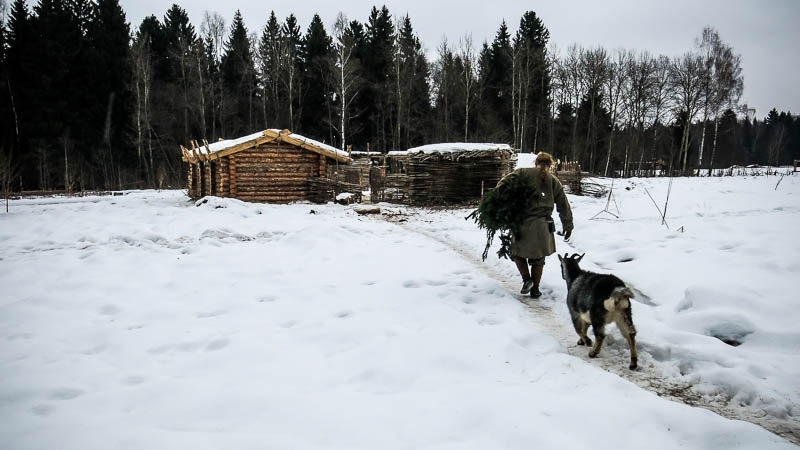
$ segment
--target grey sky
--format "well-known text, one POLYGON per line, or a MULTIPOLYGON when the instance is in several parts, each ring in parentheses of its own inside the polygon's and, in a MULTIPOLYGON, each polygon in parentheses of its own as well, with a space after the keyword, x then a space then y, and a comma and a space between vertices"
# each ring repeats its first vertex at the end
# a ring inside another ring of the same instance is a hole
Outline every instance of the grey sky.
MULTIPOLYGON (((433 54, 445 36, 452 47, 469 32, 477 49, 485 41, 492 41, 501 23, 504 19, 512 35, 517 29, 523 13, 530 10, 536 12, 550 32, 551 40, 563 51, 574 42, 586 47, 601 46, 607 49, 623 48, 649 51, 655 55, 677 56, 693 48, 695 39, 706 25, 716 28, 722 39, 741 55, 745 85, 742 102, 756 109, 756 116, 761 120, 773 107, 800 115, 800 0, 549 0, 413 0, 373 2, 349 0, 340 1, 306 0, 238 0, 227 2, 208 0, 175 0, 187 13, 198 31, 206 10, 223 16, 229 26, 236 9, 241 11, 249 31, 260 33, 267 21, 271 10, 281 22, 292 12, 304 33, 314 14, 318 13, 329 32, 340 10, 351 20, 367 21, 372 5, 379 7, 385 4, 394 18, 409 15, 414 29, 429 54, 433 54)), ((173 2, 156 0, 119 0, 134 30, 148 14, 162 19, 173 2)))

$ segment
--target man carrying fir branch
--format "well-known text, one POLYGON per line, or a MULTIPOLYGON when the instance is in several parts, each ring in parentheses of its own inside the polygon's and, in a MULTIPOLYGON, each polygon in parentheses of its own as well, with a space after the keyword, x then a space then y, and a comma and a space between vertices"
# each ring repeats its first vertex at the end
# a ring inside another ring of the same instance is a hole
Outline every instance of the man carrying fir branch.
POLYGON ((520 228, 511 234, 511 255, 523 280, 521 294, 528 294, 535 299, 541 296, 539 288, 546 256, 553 254, 556 250, 554 237, 555 225, 551 215, 556 207, 562 226, 564 239, 569 240, 573 229, 573 222, 571 208, 560 181, 549 171, 553 163, 551 154, 540 152, 535 159, 535 168, 519 168, 499 181, 498 186, 504 183, 510 178, 526 179, 536 187, 535 192, 526 204, 524 210, 517 212, 523 216, 520 228))

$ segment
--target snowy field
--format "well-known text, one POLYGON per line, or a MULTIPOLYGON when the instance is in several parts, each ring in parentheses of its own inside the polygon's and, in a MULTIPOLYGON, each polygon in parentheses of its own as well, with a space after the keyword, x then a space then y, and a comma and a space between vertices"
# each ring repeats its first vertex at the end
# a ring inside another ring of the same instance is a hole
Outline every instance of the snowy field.
POLYGON ((518 294, 521 281, 510 261, 496 258, 497 242, 486 261, 480 259, 486 237, 467 216, 471 209, 433 210, 381 204, 383 215, 358 215, 353 206, 300 204, 267 206, 211 197, 195 204, 181 191, 137 191, 118 196, 11 200, 9 213, 0 212, 0 449, 482 449, 783 449, 797 446, 751 422, 762 423, 796 442, 800 411, 800 298, 797 294, 800 268, 800 176, 768 176, 674 179, 637 179, 615 180, 611 199, 571 196, 576 228, 569 244, 557 239, 560 253, 586 252, 583 268, 618 275, 635 288, 634 321, 637 326, 641 369, 632 374, 627 368, 627 346, 613 325, 599 358, 589 359, 573 331, 564 301, 566 290, 555 254, 548 259, 543 280, 544 297, 536 301, 518 294), (750 421, 734 420, 669 398, 701 404, 750 421), (669 189, 666 224, 660 220, 669 189))

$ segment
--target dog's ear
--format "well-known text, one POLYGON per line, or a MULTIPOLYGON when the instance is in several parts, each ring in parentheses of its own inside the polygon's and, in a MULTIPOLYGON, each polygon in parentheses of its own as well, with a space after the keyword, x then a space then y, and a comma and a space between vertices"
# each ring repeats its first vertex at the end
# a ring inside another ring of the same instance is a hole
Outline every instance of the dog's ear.
POLYGON ((576 261, 579 262, 582 260, 585 255, 585 254, 586 253, 582 254, 576 258, 576 261))

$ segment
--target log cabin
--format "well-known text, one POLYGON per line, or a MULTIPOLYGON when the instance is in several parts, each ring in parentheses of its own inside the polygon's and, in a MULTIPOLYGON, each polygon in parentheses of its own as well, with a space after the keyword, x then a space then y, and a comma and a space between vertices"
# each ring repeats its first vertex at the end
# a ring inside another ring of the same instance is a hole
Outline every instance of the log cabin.
POLYGON ((287 203, 305 200, 320 203, 335 199, 336 195, 349 190, 360 195, 361 188, 339 180, 339 167, 353 162, 346 152, 314 140, 295 134, 288 130, 268 129, 237 139, 220 141, 211 144, 192 142, 190 149, 181 145, 182 158, 188 165, 188 193, 191 198, 196 199, 209 195, 233 198, 251 202, 274 203, 287 203))

